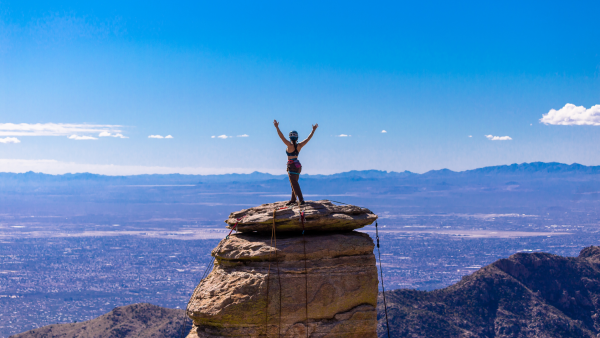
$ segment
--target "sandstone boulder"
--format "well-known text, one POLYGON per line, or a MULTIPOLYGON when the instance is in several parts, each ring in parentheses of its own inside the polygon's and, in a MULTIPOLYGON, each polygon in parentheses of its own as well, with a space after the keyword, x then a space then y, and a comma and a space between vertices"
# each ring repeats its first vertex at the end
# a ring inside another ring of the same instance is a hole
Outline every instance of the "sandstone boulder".
POLYGON ((232 213, 226 221, 227 228, 231 229, 237 222, 236 230, 240 232, 270 232, 273 224, 273 211, 276 210, 275 219, 276 226, 278 232, 302 232, 301 213, 304 210, 305 222, 304 226, 306 230, 315 231, 347 231, 357 229, 373 223, 378 217, 368 209, 350 205, 336 205, 327 200, 322 200, 318 201, 306 201, 305 205, 301 207, 295 206, 289 207, 284 204, 287 202, 279 202, 266 204, 232 213))
POLYGON ((278 235, 272 243, 270 235, 255 233, 237 233, 222 241, 212 253, 215 258, 214 269, 199 285, 192 297, 188 309, 188 315, 193 321, 194 326, 187 338, 230 337, 307 337, 307 329, 309 337, 354 337, 359 338, 376 337, 376 312, 378 283, 372 239, 366 234, 351 231, 339 233, 314 233, 306 236, 278 235), (304 252, 306 246, 306 262, 304 252))

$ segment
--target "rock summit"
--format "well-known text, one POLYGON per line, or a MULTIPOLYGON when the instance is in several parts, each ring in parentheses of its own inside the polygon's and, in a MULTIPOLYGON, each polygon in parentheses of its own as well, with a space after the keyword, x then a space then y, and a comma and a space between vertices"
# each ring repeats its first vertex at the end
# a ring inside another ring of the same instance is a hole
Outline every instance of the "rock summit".
POLYGON ((187 313, 193 322, 193 327, 187 338, 246 337, 337 337, 376 338, 378 282, 373 240, 367 234, 353 231, 375 221, 377 216, 367 209, 349 205, 337 206, 329 201, 308 201, 303 207, 286 207, 284 202, 271 203, 232 213, 227 221, 228 227, 241 231, 221 241, 212 252, 214 266, 210 274, 200 282, 189 303, 187 313), (302 232, 301 215, 304 211, 306 233, 302 232))
POLYGON ((324 231, 345 231, 357 229, 373 223, 378 217, 368 209, 352 205, 336 205, 326 199, 319 201, 306 201, 305 205, 301 207, 295 205, 287 207, 286 202, 270 203, 232 213, 226 221, 228 229, 232 229, 237 223, 236 230, 240 232, 270 232, 273 224, 273 211, 275 211, 275 223, 277 232, 302 231, 301 212, 304 211, 305 222, 304 226, 306 230, 324 231))

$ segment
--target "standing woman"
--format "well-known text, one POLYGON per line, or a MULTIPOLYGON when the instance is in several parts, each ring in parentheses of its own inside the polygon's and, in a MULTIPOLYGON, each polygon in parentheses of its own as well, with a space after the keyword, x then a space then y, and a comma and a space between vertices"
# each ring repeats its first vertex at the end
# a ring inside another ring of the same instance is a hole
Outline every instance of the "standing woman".
POLYGON ((298 134, 295 130, 289 133, 289 142, 284 136, 280 130, 278 121, 274 120, 274 126, 276 127, 278 134, 281 139, 287 146, 286 153, 288 157, 287 170, 292 189, 291 199, 286 205, 292 205, 296 203, 296 198, 298 198, 301 206, 305 204, 301 190, 298 181, 302 167, 298 159, 299 152, 308 142, 312 137, 319 124, 312 125, 312 131, 307 139, 297 144, 298 134))

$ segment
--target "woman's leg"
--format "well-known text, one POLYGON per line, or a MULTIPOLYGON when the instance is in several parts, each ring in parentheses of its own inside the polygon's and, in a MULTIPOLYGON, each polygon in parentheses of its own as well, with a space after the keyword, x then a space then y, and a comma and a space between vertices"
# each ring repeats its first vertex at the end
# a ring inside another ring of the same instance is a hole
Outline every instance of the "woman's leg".
POLYGON ((292 190, 291 201, 294 202, 296 201, 296 197, 298 197, 299 201, 302 202, 304 201, 300 187, 298 182, 299 178, 299 175, 301 171, 302 167, 296 167, 294 163, 290 163, 287 168, 288 172, 288 175, 290 182, 292 190))
POLYGON ((293 176, 297 176, 296 177, 299 175, 292 174, 288 172, 288 176, 290 181, 291 189, 291 197, 290 201, 292 202, 296 202, 296 195, 295 193, 293 180, 294 180, 293 176))
POLYGON ((299 173, 298 175, 294 174, 289 174, 291 182, 293 188, 292 197, 293 195, 293 199, 295 202, 295 198, 294 193, 298 198, 301 203, 302 202, 304 201, 300 186, 299 185, 299 173))

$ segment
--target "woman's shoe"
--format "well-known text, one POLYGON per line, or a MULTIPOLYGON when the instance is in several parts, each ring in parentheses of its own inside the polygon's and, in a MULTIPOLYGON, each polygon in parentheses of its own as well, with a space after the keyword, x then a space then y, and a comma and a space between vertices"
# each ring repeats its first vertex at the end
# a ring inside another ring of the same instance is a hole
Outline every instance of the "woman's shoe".
POLYGON ((301 206, 305 205, 305 201, 301 201, 300 203, 300 207, 301 206))
POLYGON ((289 206, 294 205, 298 202, 294 201, 290 201, 288 202, 284 205, 289 206))

